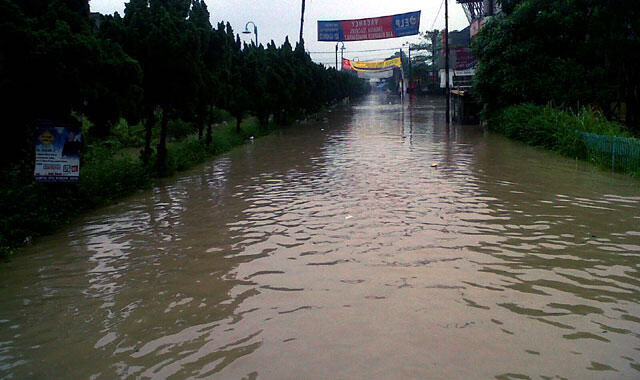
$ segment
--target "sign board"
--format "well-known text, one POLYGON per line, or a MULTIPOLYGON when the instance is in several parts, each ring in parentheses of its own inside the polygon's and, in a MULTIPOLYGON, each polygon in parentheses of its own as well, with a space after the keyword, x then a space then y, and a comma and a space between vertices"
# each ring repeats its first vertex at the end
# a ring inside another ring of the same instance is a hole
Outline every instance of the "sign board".
POLYGON ((81 130, 64 124, 52 122, 48 120, 38 120, 37 125, 37 135, 35 149, 35 163, 34 176, 36 181, 41 182, 77 182, 79 178, 81 139, 81 130))
POLYGON ((475 64, 476 60, 471 48, 465 47, 456 47, 454 50, 454 54, 455 64, 454 66, 455 70, 464 70, 471 67, 475 64))
POLYGON ((379 17, 347 20, 318 21, 317 25, 318 37, 318 41, 352 41, 373 40, 400 37, 419 34, 420 17, 421 11, 379 17))

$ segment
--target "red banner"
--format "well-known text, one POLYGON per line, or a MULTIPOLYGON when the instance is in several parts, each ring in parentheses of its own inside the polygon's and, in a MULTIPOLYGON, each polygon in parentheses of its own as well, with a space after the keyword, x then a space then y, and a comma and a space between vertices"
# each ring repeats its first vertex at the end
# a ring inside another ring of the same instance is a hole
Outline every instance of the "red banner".
POLYGON ((367 40, 391 38, 394 37, 393 28, 393 16, 387 16, 383 17, 355 20, 342 21, 342 28, 344 35, 344 41, 352 41, 367 40))

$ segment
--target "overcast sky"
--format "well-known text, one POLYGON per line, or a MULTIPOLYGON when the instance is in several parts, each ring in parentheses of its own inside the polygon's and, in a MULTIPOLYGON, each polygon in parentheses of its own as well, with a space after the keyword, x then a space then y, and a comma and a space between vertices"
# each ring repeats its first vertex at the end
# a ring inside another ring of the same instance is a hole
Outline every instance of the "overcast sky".
MULTIPOLYGON (((335 61, 335 42, 317 42, 317 20, 340 20, 384 16, 421 10, 420 31, 444 29, 444 13, 443 0, 424 0, 420 1, 398 0, 364 0, 356 2, 341 0, 306 0, 304 31, 305 48, 310 52, 314 61, 333 65, 335 61), (439 8, 440 12, 436 18, 439 8)), ((211 15, 211 22, 215 27, 219 21, 230 22, 235 32, 240 34, 241 38, 248 42, 254 38, 253 34, 242 34, 248 21, 252 21, 257 25, 259 42, 265 44, 273 39, 277 45, 283 44, 286 35, 294 46, 299 36, 301 0, 205 0, 211 15)), ((391 39, 345 43, 344 57, 351 59, 368 60, 383 59, 393 54, 392 50, 365 52, 360 50, 400 48, 404 42, 419 42, 419 36, 411 36, 391 39)), ((91 11, 106 14, 118 12, 123 16, 125 0, 90 0, 91 11)), ((453 30, 464 29, 468 23, 461 6, 453 0, 449 0, 449 28, 453 30)), ((253 32, 253 26, 248 27, 253 32)))

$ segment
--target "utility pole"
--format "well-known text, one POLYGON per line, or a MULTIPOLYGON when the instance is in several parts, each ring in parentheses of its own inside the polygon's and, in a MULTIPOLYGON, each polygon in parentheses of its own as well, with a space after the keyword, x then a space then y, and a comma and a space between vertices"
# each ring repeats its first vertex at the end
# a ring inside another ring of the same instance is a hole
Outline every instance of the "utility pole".
POLYGON ((445 82, 446 84, 445 88, 446 94, 445 93, 446 99, 446 124, 449 125, 450 103, 450 94, 449 71, 449 46, 448 39, 449 41, 448 34, 448 0, 445 0, 445 61, 445 74, 446 78, 445 82))
POLYGON ((402 60, 403 55, 402 48, 400 48, 400 58, 401 62, 400 69, 400 77, 401 75, 400 82, 401 84, 400 89, 401 103, 404 103, 404 74, 402 60))
POLYGON ((438 39, 438 34, 435 30, 431 36, 432 44, 432 66, 433 72, 432 70, 434 80, 433 85, 434 90, 440 86, 437 82, 437 75, 435 75, 437 66, 436 59, 436 58, 438 51, 437 47, 438 39))
POLYGON ((300 26, 300 30, 299 43, 302 43, 303 39, 303 26, 304 20, 305 4, 305 0, 302 0, 301 17, 300 26))
POLYGON ((336 43, 335 50, 335 62, 336 72, 338 69, 338 47, 339 43, 336 43))
POLYGON ((411 57, 411 46, 409 43, 408 50, 409 68, 409 81, 412 82, 413 80, 412 64, 411 57))
POLYGON ((340 59, 341 57, 340 62, 340 69, 342 72, 342 63, 344 58, 343 57, 343 53, 345 49, 344 42, 340 43, 342 44, 340 50, 341 50, 340 59))

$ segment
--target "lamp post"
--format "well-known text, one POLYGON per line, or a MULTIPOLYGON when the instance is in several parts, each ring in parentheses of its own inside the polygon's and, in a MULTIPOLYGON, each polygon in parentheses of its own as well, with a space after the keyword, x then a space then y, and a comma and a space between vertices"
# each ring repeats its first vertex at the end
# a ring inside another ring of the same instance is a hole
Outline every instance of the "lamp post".
POLYGON ((256 48, 258 45, 258 34, 257 27, 254 22, 250 21, 248 22, 247 22, 245 26, 245 30, 241 33, 246 34, 251 34, 251 32, 248 28, 249 24, 252 24, 254 28, 253 32, 255 35, 255 40, 256 48))

